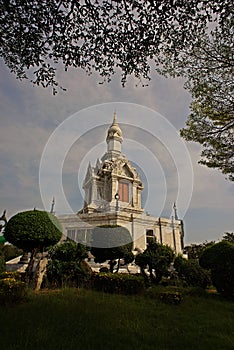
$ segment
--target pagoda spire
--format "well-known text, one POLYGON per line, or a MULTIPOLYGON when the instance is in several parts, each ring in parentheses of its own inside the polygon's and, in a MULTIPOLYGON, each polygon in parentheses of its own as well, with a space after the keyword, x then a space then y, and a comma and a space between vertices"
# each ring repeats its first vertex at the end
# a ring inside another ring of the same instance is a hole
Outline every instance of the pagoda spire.
POLYGON ((116 112, 114 112, 113 121, 109 128, 107 132, 107 136, 106 140, 107 144, 107 153, 102 160, 105 158, 105 159, 109 158, 110 159, 118 157, 121 153, 121 145, 123 141, 123 137, 121 129, 118 124, 116 112))
POLYGON ((114 114, 113 121, 112 125, 116 125, 117 123, 117 115, 115 110, 114 114))

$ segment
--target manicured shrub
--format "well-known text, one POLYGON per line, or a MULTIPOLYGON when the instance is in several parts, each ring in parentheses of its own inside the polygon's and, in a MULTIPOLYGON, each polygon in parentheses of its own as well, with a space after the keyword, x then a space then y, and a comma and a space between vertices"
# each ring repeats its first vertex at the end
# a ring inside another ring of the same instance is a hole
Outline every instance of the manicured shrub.
POLYGON ((7 241, 11 243, 19 248, 24 249, 31 252, 35 249, 41 250, 46 248, 57 243, 61 239, 62 233, 62 228, 60 223, 58 219, 53 215, 44 211, 34 210, 29 211, 21 212, 11 218, 6 225, 4 235, 7 241))
POLYGON ((142 277, 126 274, 99 273, 97 274, 93 274, 92 279, 92 288, 98 291, 100 291, 113 294, 113 293, 120 294, 132 295, 133 294, 141 294, 144 290, 144 282, 142 278, 142 277))
POLYGON ((211 283, 210 273, 204 269, 200 266, 197 260, 188 260, 181 258, 183 257, 177 256, 174 262, 174 267, 176 270, 180 279, 183 281, 185 286, 192 286, 196 287, 207 288, 211 283))
POLYGON ((8 222, 5 228, 4 235, 7 241, 20 248, 26 252, 30 252, 30 259, 26 271, 25 278, 31 287, 39 289, 40 287, 41 272, 39 272, 41 264, 39 263, 43 262, 44 256, 40 253, 46 250, 51 246, 57 243, 62 238, 62 227, 58 219, 53 215, 44 211, 40 211, 35 209, 29 211, 21 212, 12 217, 8 222), (33 264, 37 258, 37 265, 33 264))
POLYGON ((22 274, 19 272, 10 272, 7 271, 0 273, 0 280, 3 279, 9 278, 13 278, 18 281, 21 281, 22 279, 22 274))
POLYGON ((168 276, 168 270, 174 258, 174 253, 171 247, 153 241, 148 244, 147 248, 144 252, 137 255, 135 259, 135 263, 141 268, 141 272, 144 277, 146 285, 148 284, 148 277, 145 271, 147 269, 149 273, 151 284, 159 284, 163 276, 168 276))
POLYGON ((17 303, 23 300, 24 300, 25 297, 27 293, 27 286, 25 282, 21 281, 20 276, 20 274, 16 273, 2 273, 0 277, 0 303, 3 304, 17 303))
POLYGON ((46 275, 48 280, 44 282, 43 286, 52 287, 85 287, 86 283, 89 279, 90 273, 89 275, 80 262, 64 262, 57 260, 52 260, 48 262, 46 275))
POLYGON ((47 265, 47 281, 48 282, 44 281, 44 286, 50 284, 50 286, 57 287, 68 286, 79 287, 84 286, 89 277, 92 273, 91 269, 84 259, 87 258, 87 249, 85 246, 76 243, 72 241, 66 241, 61 243, 60 243, 52 248, 49 253, 51 259, 47 265))
POLYGON ((201 256, 199 261, 201 266, 206 269, 211 269, 211 277, 213 285, 215 286, 218 292, 226 296, 234 296, 234 244, 230 242, 226 241, 222 241, 206 249, 201 256))
POLYGON ((175 257, 173 265, 176 271, 179 272, 180 272, 182 267, 186 262, 187 260, 182 257, 182 255, 179 255, 175 257))
POLYGON ((5 261, 8 261, 17 257, 23 254, 23 251, 15 246, 11 244, 6 244, 4 245, 0 245, 0 252, 4 257, 5 261))

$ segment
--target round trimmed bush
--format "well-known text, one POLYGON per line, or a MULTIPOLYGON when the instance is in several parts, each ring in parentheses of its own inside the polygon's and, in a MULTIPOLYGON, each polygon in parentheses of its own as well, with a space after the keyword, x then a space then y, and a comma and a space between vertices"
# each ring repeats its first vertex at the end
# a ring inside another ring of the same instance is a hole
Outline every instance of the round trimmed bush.
POLYGON ((130 295, 139 294, 143 293, 145 289, 144 282, 143 278, 141 276, 137 276, 128 274, 108 273, 96 273, 92 275, 92 288, 95 290, 113 294, 121 294, 130 295))
POLYGON ((62 233, 62 228, 57 218, 53 215, 45 211, 33 210, 19 213, 12 217, 6 225, 4 235, 6 240, 11 243, 17 247, 25 250, 26 251, 31 251, 36 248, 41 249, 48 247, 57 243, 61 239, 62 233))
POLYGON ((21 302, 25 297, 27 293, 27 286, 25 282, 21 281, 21 276, 19 273, 11 272, 5 272, 1 274, 0 275, 0 304, 8 304, 21 302))
POLYGON ((50 258, 51 259, 48 263, 47 268, 47 279, 48 285, 53 286, 59 287, 64 286, 73 286, 78 287, 84 285, 86 281, 92 273, 91 269, 84 259, 88 257, 87 251, 87 247, 75 242, 68 240, 69 241, 62 242, 53 247, 49 252, 50 258))
POLYGON ((213 285, 215 286, 218 292, 224 295, 229 296, 234 295, 234 244, 226 241, 222 241, 206 249, 201 256, 199 260, 200 265, 204 268, 211 270, 211 277, 213 285))
POLYGON ((181 256, 177 256, 174 262, 174 266, 177 272, 178 272, 179 278, 183 280, 185 282, 187 286, 206 288, 211 284, 210 273, 204 269, 200 266, 197 260, 190 259, 190 260, 183 259, 181 256))

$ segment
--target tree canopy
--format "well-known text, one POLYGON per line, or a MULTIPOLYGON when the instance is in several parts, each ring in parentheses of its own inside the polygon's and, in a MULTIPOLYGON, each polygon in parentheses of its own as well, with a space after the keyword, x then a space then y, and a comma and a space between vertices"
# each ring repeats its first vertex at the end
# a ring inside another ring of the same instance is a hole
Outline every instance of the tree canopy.
POLYGON ((225 233, 222 238, 222 240, 227 241, 231 243, 234 243, 234 232, 225 232, 225 233))
POLYGON ((53 215, 44 211, 34 210, 29 211, 21 212, 12 217, 8 222, 5 228, 4 235, 7 241, 11 243, 17 247, 22 249, 26 251, 31 251, 35 249, 42 250, 57 243, 61 239, 62 233, 62 229, 60 224, 57 218, 53 215))
POLYGON ((176 270, 180 279, 184 282, 185 285, 190 286, 205 288, 207 288, 210 284, 211 286, 211 281, 209 272, 204 269, 199 265, 199 261, 196 259, 190 259, 188 260, 179 255, 175 258, 174 263, 174 267, 176 270))
POLYGON ((66 71, 71 67, 84 69, 87 73, 98 72, 102 81, 110 81, 113 74, 120 71, 122 84, 126 83, 128 76, 132 75, 139 79, 143 85, 149 79, 154 69, 159 73, 168 76, 183 76, 186 80, 186 87, 192 95, 191 113, 181 135, 187 140, 202 144, 201 163, 209 167, 216 168, 228 176, 230 180, 234 180, 233 128, 234 124, 233 89, 234 46, 233 39, 233 27, 234 5, 230 0, 190 0, 163 0, 159 1, 147 0, 85 0, 81 1, 69 0, 7 0, 0 0, 0 55, 8 67, 19 79, 28 78, 35 84, 52 88, 55 94, 58 86, 56 75, 57 68, 63 66, 66 71))
POLYGON ((196 141, 202 145, 201 159, 200 163, 212 168, 217 168, 223 173, 228 175, 230 180, 234 180, 234 101, 233 97, 234 85, 234 61, 233 20, 227 17, 224 21, 222 29, 218 28, 211 32, 210 36, 206 35, 200 39, 199 45, 196 45, 190 55, 190 62, 184 62, 183 65, 187 79, 186 87, 192 93, 191 113, 187 121, 185 128, 181 130, 182 137, 189 141, 196 141))
POLYGON ((204 268, 211 270, 211 277, 213 285, 217 288, 218 292, 219 292, 225 295, 232 296, 234 293, 234 244, 227 241, 222 241, 217 243, 212 246, 205 249, 199 260, 200 265, 204 268))
POLYGON ((174 257, 174 253, 171 247, 152 241, 148 245, 147 249, 142 253, 138 254, 135 259, 135 263, 140 267, 142 275, 146 277, 145 269, 147 268, 149 272, 151 282, 157 284, 161 281, 162 277, 167 275, 170 265, 173 261, 174 257))
POLYGON ((88 257, 88 248, 85 246, 79 243, 69 240, 67 240, 52 247, 49 252, 50 258, 53 260, 57 260, 65 262, 73 262, 75 261, 79 263, 88 257))
POLYGON ((26 271, 26 279, 34 288, 39 289, 41 285, 43 276, 47 262, 47 258, 42 255, 45 249, 56 244, 62 238, 62 228, 57 218, 53 215, 44 211, 34 210, 21 212, 12 217, 8 222, 5 228, 4 235, 7 241, 22 249, 26 252, 30 252, 31 253, 29 262, 26 271))
POLYGON ((205 241, 205 242, 198 244, 192 244, 185 247, 184 248, 184 249, 188 255, 188 259, 199 259, 203 252, 206 248, 215 244, 215 241, 205 241))
POLYGON ((88 276, 92 271, 91 269, 85 261, 88 256, 88 248, 85 246, 80 244, 73 241, 67 240, 59 243, 50 249, 49 254, 50 259, 47 266, 47 272, 46 270, 48 280, 52 285, 59 286, 71 285, 74 286, 81 286, 86 276, 88 276))
POLYGON ((169 62, 164 58, 169 56, 171 63, 174 63, 188 54, 206 31, 210 22, 221 28, 225 17, 230 19, 232 7, 230 1, 180 0, 145 1, 135 0, 85 0, 81 1, 69 0, 29 0, 25 1, 1 0, 0 5, 1 46, 0 54, 11 70, 20 78, 24 78, 28 76, 30 68, 34 69, 35 83, 53 87, 57 85, 55 78, 56 68, 61 62, 66 70, 70 67, 83 68, 88 72, 97 71, 100 75, 108 80, 110 76, 120 69, 122 76, 122 82, 125 83, 127 76, 132 74, 138 78, 149 78, 153 61, 157 69, 162 65, 166 67, 169 62))

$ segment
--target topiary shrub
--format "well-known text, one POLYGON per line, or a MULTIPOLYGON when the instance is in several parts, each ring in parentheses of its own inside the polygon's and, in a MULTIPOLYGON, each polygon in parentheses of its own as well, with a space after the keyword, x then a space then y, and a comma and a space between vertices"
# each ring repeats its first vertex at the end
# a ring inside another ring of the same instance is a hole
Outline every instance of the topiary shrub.
POLYGON ((10 272, 6 271, 1 273, 0 274, 0 280, 3 279, 9 278, 13 278, 17 280, 17 281, 21 281, 22 279, 22 274, 19 272, 10 272))
POLYGON ((29 285, 30 285, 34 288, 39 288, 41 278, 40 267, 41 263, 47 259, 41 253, 48 249, 51 246, 57 243, 62 238, 62 228, 58 219, 53 215, 44 211, 34 210, 21 212, 12 217, 8 222, 5 228, 4 235, 7 241, 20 248, 26 252, 30 252, 30 259, 26 270, 25 277, 29 285), (36 258, 38 263, 35 265, 36 258))
POLYGON ((230 242, 226 241, 222 241, 206 249, 201 256, 199 260, 200 265, 204 268, 211 270, 211 277, 213 285, 215 286, 218 292, 226 296, 234 296, 234 244, 230 242))
POLYGON ((23 250, 22 250, 11 244, 6 244, 0 247, 1 253, 4 257, 6 262, 19 256, 23 254, 23 250))
POLYGON ((16 303, 20 302, 25 299, 27 292, 27 286, 25 282, 21 281, 21 277, 19 273, 10 272, 12 273, 5 272, 0 275, 0 303, 5 305, 7 304, 16 303))
POLYGON ((62 228, 57 218, 53 215, 47 212, 43 211, 35 210, 20 212, 11 218, 6 225, 4 235, 7 241, 11 243, 17 247, 26 251, 32 251, 35 249, 42 250, 57 243, 61 239, 62 233, 62 228))
POLYGON ((127 295, 140 294, 145 290, 144 283, 142 277, 126 274, 106 273, 100 273, 96 274, 93 274, 92 279, 92 288, 98 291, 101 291, 106 293, 117 294, 125 294, 127 295))
POLYGON ((89 277, 92 273, 91 269, 84 259, 88 256, 86 247, 82 245, 69 240, 64 242, 60 243, 55 246, 50 250, 49 255, 51 260, 47 263, 47 287, 49 283, 50 287, 61 287, 68 286, 79 287, 84 286, 89 279, 89 277))
POLYGON ((184 259, 180 256, 178 256, 177 258, 176 256, 174 263, 174 267, 176 270, 180 279, 184 282, 185 286, 191 286, 196 287, 207 288, 211 283, 210 273, 204 269, 200 266, 197 260, 191 260, 193 259, 188 260, 184 259))
POLYGON ((174 253, 171 247, 152 241, 148 245, 146 250, 142 253, 137 254, 135 261, 136 265, 140 266, 141 272, 144 277, 146 285, 148 285, 148 277, 145 271, 147 269, 149 273, 150 283, 158 285, 161 281, 164 276, 168 276, 168 270, 174 258, 174 253))

